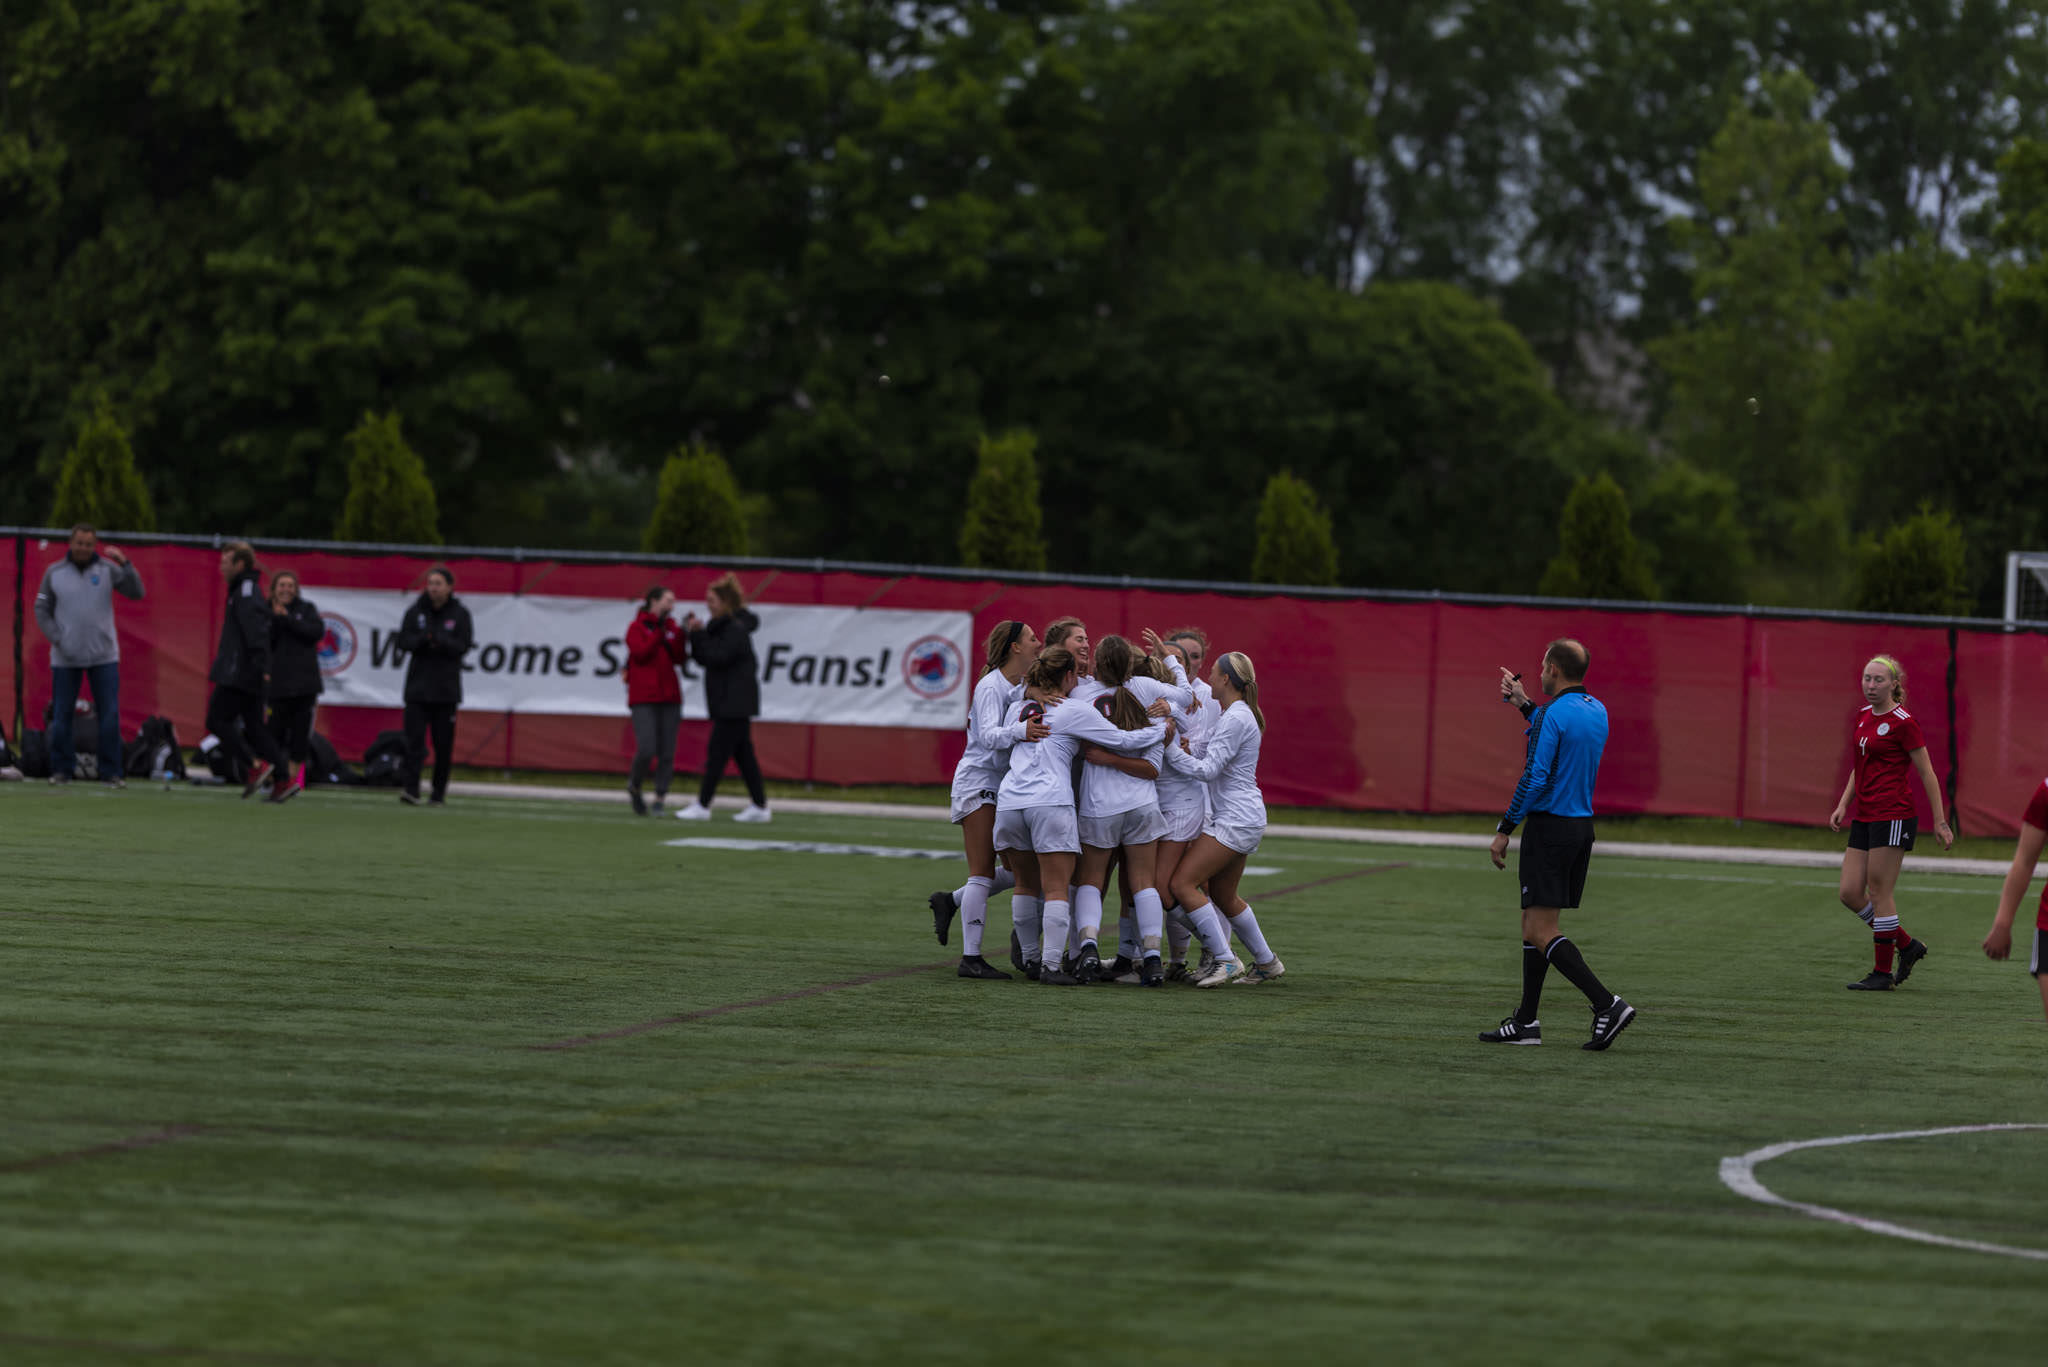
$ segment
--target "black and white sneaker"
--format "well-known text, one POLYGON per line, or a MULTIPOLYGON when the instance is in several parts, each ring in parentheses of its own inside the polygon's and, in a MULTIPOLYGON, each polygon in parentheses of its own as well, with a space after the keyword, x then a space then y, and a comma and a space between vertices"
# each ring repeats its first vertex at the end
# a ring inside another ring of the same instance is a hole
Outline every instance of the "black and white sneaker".
POLYGON ((1898 953, 1893 979, 1895 985, 1903 985, 1914 968, 1928 953, 1928 948, 1923 941, 1913 937, 1898 953))
POLYGON ((1512 1014, 1503 1020, 1498 1028, 1479 1033, 1478 1037, 1481 1042, 1516 1045, 1540 1045, 1542 1041, 1539 1020, 1523 1024, 1512 1014))
POLYGON ((951 890, 942 890, 932 893, 928 901, 932 914, 934 934, 942 946, 948 943, 950 926, 957 909, 952 899, 951 890))
POLYGON ((1147 955, 1138 971, 1138 980, 1140 985, 1150 988, 1162 987, 1165 977, 1160 955, 1147 955))
POLYGON ((1104 981, 1103 968, 1096 946, 1084 943, 1071 974, 1081 984, 1093 984, 1104 981))
POLYGON ((995 980, 1010 980, 1011 975, 987 963, 982 956, 963 956, 958 967, 957 976, 964 978, 995 980))
POLYGON ((1637 1014, 1636 1009, 1616 995, 1607 1009, 1595 1013, 1591 1037, 1581 1048, 1591 1051, 1602 1051, 1608 1048, 1621 1031, 1631 1023, 1637 1014))
POLYGON ((1873 969, 1864 978, 1846 985, 1848 990, 1867 991, 1890 991, 1896 985, 1892 974, 1873 969))
POLYGON ((1042 985, 1067 986, 1080 985, 1080 980, 1057 967, 1047 964, 1042 966, 1037 981, 1042 985))

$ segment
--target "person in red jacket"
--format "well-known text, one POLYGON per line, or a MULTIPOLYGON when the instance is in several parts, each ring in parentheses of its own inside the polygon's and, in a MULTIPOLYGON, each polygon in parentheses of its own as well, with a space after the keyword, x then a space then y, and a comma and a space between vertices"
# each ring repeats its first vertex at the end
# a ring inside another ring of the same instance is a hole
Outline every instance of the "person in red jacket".
POLYGON ((650 808, 643 795, 643 780, 651 766, 656 791, 651 809, 660 814, 671 782, 683 694, 677 668, 687 661, 688 640, 672 617, 676 595, 659 583, 649 589, 625 637, 628 656, 624 671, 636 748, 627 791, 636 814, 647 815, 650 808))

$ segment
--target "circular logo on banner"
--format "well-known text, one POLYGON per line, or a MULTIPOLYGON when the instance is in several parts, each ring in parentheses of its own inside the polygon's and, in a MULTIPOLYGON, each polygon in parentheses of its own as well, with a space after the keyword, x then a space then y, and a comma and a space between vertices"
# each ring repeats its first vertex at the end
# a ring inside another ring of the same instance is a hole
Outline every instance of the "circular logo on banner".
POLYGON ((928 636, 913 643, 905 653, 903 665, 906 682, 917 695, 929 701, 945 697, 958 687, 965 673, 964 661, 958 648, 949 639, 939 636, 928 636))
POLYGON ((1877 729, 1878 736, 1884 736, 1888 734, 1890 729, 1888 723, 1880 723, 1877 729))
POLYGON ((351 623, 345 618, 333 613, 322 613, 325 632, 318 648, 317 655, 322 675, 332 675, 344 671, 351 665, 357 653, 357 634, 351 623))

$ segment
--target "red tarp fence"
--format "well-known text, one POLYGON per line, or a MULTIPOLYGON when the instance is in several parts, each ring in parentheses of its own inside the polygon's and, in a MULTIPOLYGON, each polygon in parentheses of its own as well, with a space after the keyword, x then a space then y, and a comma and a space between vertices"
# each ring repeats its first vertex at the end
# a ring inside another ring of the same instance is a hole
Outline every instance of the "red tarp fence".
MULTIPOLYGON (((2010 835, 2032 789, 2048 771, 2048 737, 2034 712, 2048 697, 2048 634, 1990 623, 1862 620, 1737 609, 1699 611, 1390 594, 1262 594, 1245 587, 969 575, 809 562, 736 562, 743 583, 764 615, 780 603, 970 611, 976 643, 999 620, 1080 615, 1094 636, 1200 625, 1218 650, 1243 650, 1256 664, 1268 727, 1261 778, 1271 803, 1417 812, 1495 812, 1508 800, 1523 760, 1520 718, 1498 700, 1497 665, 1535 675, 1546 641, 1573 634, 1592 650, 1591 691, 1607 705, 1613 728, 1596 795, 1601 811, 1824 823, 1847 776, 1861 665, 1874 652, 1895 654, 1908 671, 1909 701, 1964 831, 2010 835)), ((121 721, 126 736, 149 714, 169 715, 188 747, 199 739, 223 599, 215 541, 108 536, 137 562, 148 597, 116 601, 122 652, 121 721)), ((617 597, 622 632, 648 584, 667 581, 688 604, 728 565, 522 552, 452 552, 297 543, 288 549, 259 548, 268 569, 294 569, 317 600, 317 587, 415 589, 437 559, 456 570, 459 592, 617 597)), ((960 733, 910 729, 759 724, 756 747, 769 777, 834 784, 945 784, 964 742, 960 733)), ((463 713, 456 738, 459 762, 493 768, 624 772, 634 749, 622 692, 619 718, 463 713)), ((11 541, 16 605, 0 700, 39 727, 50 697, 47 644, 34 624, 32 601, 45 566, 65 553, 60 534, 0 529, 11 541)), ((395 710, 323 708, 318 725, 347 760, 400 720, 395 710)), ((685 723, 679 752, 686 770, 705 742, 705 724, 685 723)))

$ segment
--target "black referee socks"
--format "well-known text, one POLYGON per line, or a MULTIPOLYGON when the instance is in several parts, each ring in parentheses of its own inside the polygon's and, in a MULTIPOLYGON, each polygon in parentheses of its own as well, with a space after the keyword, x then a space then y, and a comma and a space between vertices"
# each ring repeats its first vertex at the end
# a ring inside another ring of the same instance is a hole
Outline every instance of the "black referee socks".
MULTIPOLYGON (((1577 946, 1561 935, 1550 943, 1547 953, 1548 962, 1554 966, 1586 996, 1595 1011, 1601 1011, 1612 1005, 1616 995, 1606 989, 1586 963, 1577 946)), ((1525 969, 1525 994, 1527 978, 1525 969)))

